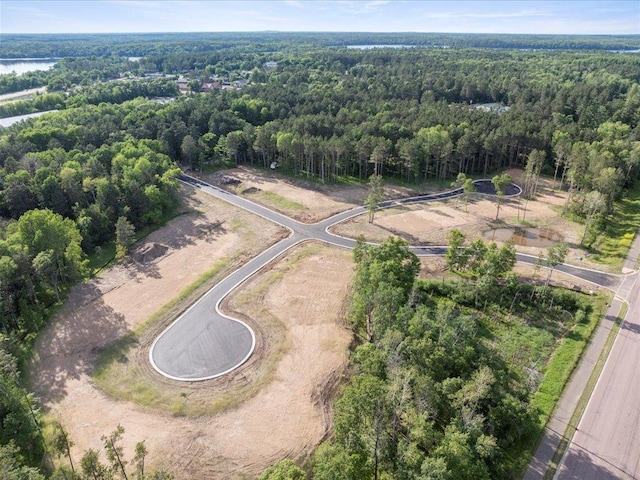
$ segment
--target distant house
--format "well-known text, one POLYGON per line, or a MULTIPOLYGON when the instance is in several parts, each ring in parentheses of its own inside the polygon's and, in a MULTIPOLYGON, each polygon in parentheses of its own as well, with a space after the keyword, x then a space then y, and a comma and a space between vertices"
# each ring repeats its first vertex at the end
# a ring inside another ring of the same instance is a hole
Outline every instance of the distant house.
POLYGON ((486 103, 484 104, 478 104, 472 105, 472 108, 481 110, 489 112, 492 112, 500 114, 507 112, 510 108, 509 106, 506 106, 500 103, 486 103))
POLYGON ((269 61, 264 63, 264 67, 268 69, 274 69, 278 67, 278 63, 274 61, 269 61))
POLYGON ((202 91, 210 91, 216 89, 220 89, 224 86, 219 82, 204 82, 202 85, 202 91))
POLYGON ((182 76, 179 76, 177 80, 178 89, 182 92, 186 92, 189 90, 188 81, 189 80, 182 76))
POLYGON ((176 99, 173 97, 155 97, 150 99, 152 100, 150 101, 161 104, 166 104, 174 101, 176 99))

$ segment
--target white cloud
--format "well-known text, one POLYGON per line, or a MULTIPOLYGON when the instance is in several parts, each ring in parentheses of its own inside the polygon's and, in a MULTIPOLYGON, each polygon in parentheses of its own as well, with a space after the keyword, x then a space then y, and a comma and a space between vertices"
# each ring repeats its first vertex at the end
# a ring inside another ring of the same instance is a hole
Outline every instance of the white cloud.
POLYGON ((363 2, 364 1, 350 0, 338 0, 334 2, 328 2, 330 5, 333 4, 341 11, 356 15, 369 13, 379 11, 381 7, 390 3, 389 0, 371 0, 363 2))
POLYGON ((458 19, 463 18, 474 19, 511 18, 549 17, 553 16, 553 13, 534 10, 523 10, 525 11, 511 12, 498 12, 478 13, 446 12, 424 13, 423 18, 440 19, 458 19))
POLYGON ((591 33, 595 34, 638 33, 638 5, 632 1, 609 2, 563 1, 490 1, 382 0, 109 0, 72 0, 58 1, 0 0, 2 15, 1 32, 100 32, 187 31, 250 31, 271 30, 296 31, 388 31, 528 33, 591 33))

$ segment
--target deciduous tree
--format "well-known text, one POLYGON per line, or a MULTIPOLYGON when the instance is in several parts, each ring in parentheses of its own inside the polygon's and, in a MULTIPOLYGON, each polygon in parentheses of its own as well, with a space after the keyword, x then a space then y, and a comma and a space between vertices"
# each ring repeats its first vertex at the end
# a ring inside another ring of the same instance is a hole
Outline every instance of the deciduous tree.
POLYGON ((498 219, 499 215, 500 208, 502 204, 504 197, 506 188, 512 183, 512 177, 508 174, 503 174, 501 175, 497 175, 492 178, 492 182, 495 188, 497 197, 498 199, 497 203, 497 207, 496 220, 498 219))
POLYGON ((374 174, 369 177, 369 193, 365 201, 365 205, 369 215, 369 223, 373 223, 376 209, 378 208, 380 203, 384 198, 384 185, 382 175, 374 174))
POLYGON ((552 273, 557 266, 563 263, 565 259, 568 252, 568 247, 567 243, 563 242, 558 242, 547 248, 546 259, 545 263, 549 270, 545 285, 548 285, 550 281, 552 273))
POLYGON ((135 228, 131 222, 124 216, 120 216, 115 226, 116 244, 116 258, 123 258, 127 255, 129 246, 131 245, 135 237, 135 228))

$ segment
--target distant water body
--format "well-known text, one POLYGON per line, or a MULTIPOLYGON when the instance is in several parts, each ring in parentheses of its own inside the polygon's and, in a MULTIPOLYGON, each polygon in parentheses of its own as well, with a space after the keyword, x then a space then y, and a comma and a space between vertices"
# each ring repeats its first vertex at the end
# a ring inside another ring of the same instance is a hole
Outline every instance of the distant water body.
MULTIPOLYGON (((447 45, 441 45, 441 46, 394 44, 370 44, 368 45, 349 45, 345 48, 352 49, 356 49, 365 50, 381 48, 394 48, 398 49, 403 48, 442 48, 444 49, 451 48, 447 45)), ((640 49, 629 49, 627 50, 602 50, 612 53, 632 53, 630 54, 640 53, 640 49)), ((555 51, 555 49, 543 48, 520 48, 521 51, 555 51)), ((487 49, 496 50, 504 50, 510 48, 500 47, 486 47, 487 49)), ((570 50, 583 50, 578 48, 576 49, 567 49, 570 50)))
POLYGON ((0 75, 5 75, 13 73, 20 75, 24 73, 34 71, 49 70, 56 63, 56 59, 23 58, 25 59, 0 59, 0 75))
POLYGON ((18 123, 29 118, 36 118, 47 113, 56 112, 59 110, 49 110, 51 111, 40 112, 29 114, 22 115, 0 119, 0 127, 8 127, 16 123, 18 123))
POLYGON ((353 49, 361 49, 363 50, 379 48, 416 48, 416 45, 407 45, 387 44, 373 44, 369 45, 350 45, 346 48, 353 49))

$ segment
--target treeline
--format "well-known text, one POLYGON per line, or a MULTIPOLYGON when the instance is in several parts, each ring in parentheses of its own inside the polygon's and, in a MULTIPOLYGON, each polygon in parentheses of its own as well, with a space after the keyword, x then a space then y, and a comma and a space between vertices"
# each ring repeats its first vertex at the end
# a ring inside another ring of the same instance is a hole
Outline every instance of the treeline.
MULTIPOLYGON (((566 156, 553 138, 567 137, 570 149, 574 142, 600 140, 599 127, 606 123, 621 123, 630 127, 625 141, 631 149, 622 148, 614 163, 625 171, 634 147, 640 101, 638 58, 598 54, 552 54, 539 52, 451 51, 388 51, 349 51, 320 53, 301 58, 283 53, 272 57, 279 62, 276 71, 261 71, 264 82, 257 82, 239 99, 231 97, 202 101, 236 115, 238 128, 234 132, 216 133, 219 152, 234 160, 254 162, 267 166, 276 161, 287 172, 331 181, 341 176, 365 178, 375 169, 382 173, 415 181, 426 178, 448 178, 460 171, 471 174, 484 174, 505 166, 524 166, 529 153, 535 149, 546 152, 545 172, 554 171, 556 158, 566 156), (508 108, 475 107, 480 103, 502 103, 508 108)), ((213 159, 206 151, 200 150, 193 168, 213 159)), ((200 125, 195 137, 204 135, 200 125)))
POLYGON ((34 95, 31 100, 19 100, 0 105, 0 118, 5 118, 22 115, 53 110, 59 110, 66 107, 66 99, 64 93, 46 93, 34 95))
MULTIPOLYGON (((462 172, 468 175, 486 175, 502 167, 526 166, 533 151, 540 160, 537 170, 554 175, 573 190, 571 208, 586 216, 585 197, 592 190, 620 193, 635 181, 639 172, 637 131, 640 114, 640 58, 598 53, 564 53, 468 50, 341 51, 320 49, 299 57, 283 51, 273 54, 277 69, 255 68, 253 78, 262 78, 240 92, 218 91, 176 101, 168 106, 136 106, 137 115, 127 115, 132 107, 106 108, 106 121, 78 126, 69 140, 57 130, 45 129, 32 135, 29 126, 10 142, 0 142, 0 160, 9 156, 19 158, 27 151, 44 148, 49 140, 61 142, 65 148, 82 148, 109 140, 111 134, 161 140, 163 152, 192 170, 227 162, 245 162, 267 167, 276 162, 282 171, 330 182, 348 176, 366 179, 374 172, 414 182, 431 179, 447 180, 462 172)), ((91 87, 69 100, 70 104, 121 101, 138 93, 143 84, 113 83, 91 87)), ((239 67, 245 56, 232 60, 216 57, 217 64, 200 64, 210 70, 239 67)), ((170 83, 158 83, 158 88, 170 90, 170 83)), ((155 67, 165 69, 163 59, 155 67)))
MULTIPOLYGON (((42 86, 46 86, 50 93, 61 91, 72 92, 78 88, 86 89, 95 86, 101 82, 117 79, 123 74, 129 73, 136 74, 142 74, 152 71, 156 71, 154 66, 144 65, 136 61, 131 61, 126 58, 114 57, 84 57, 80 58, 63 58, 58 60, 50 70, 26 72, 20 75, 10 74, 0 76, 0 94, 9 93, 42 86)), ((2 105, 7 108, 10 105, 2 105)))
POLYGON ((45 71, 35 71, 31 72, 26 72, 20 75, 12 73, 4 75, 0 75, 0 94, 10 93, 43 86, 47 83, 50 74, 45 71))
POLYGON ((0 75, 0 94, 9 93, 46 85, 50 91, 57 91, 70 88, 75 85, 88 85, 97 81, 104 81, 117 78, 118 74, 128 71, 135 71, 138 66, 137 62, 132 62, 125 58, 110 56, 104 57, 59 58, 50 70, 26 72, 20 75, 14 74, 0 75))
POLYGON ((18 161, 8 158, 0 172, 0 213, 4 219, 0 228, 0 414, 0 448, 9 448, 17 464, 41 467, 44 454, 44 440, 39 422, 38 410, 29 393, 20 385, 18 366, 29 358, 31 346, 36 335, 44 326, 50 314, 50 307, 62 300, 68 287, 86 275, 86 253, 115 239, 117 219, 123 219, 137 228, 156 223, 172 208, 178 170, 167 156, 161 153, 159 142, 148 140, 126 140, 97 148, 90 152, 54 148, 26 154, 18 161))
POLYGON ((203 52, 244 46, 254 50, 277 50, 294 45, 310 47, 344 46, 349 45, 407 45, 437 47, 530 49, 615 50, 627 50, 640 48, 640 42, 636 35, 534 35, 488 34, 424 33, 315 32, 219 32, 215 33, 166 33, 118 34, 3 34, 0 49, 0 58, 107 56, 114 54, 120 56, 143 56, 187 52, 203 52))

